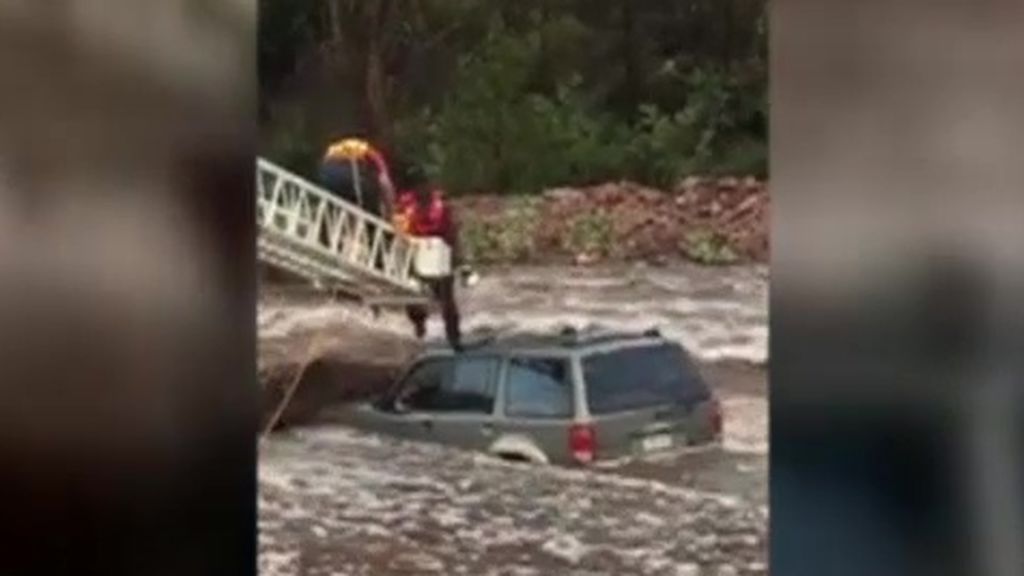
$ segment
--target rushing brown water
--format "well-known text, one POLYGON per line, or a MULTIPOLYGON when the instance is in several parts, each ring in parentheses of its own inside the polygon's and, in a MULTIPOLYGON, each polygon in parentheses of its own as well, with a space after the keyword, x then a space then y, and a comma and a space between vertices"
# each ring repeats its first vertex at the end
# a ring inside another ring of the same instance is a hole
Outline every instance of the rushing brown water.
MULTIPOLYGON (((706 269, 683 266, 673 268, 563 269, 539 268, 486 271, 480 284, 461 295, 467 328, 490 326, 530 329, 596 322, 619 330, 658 327, 691 350, 722 400, 726 416, 724 442, 719 447, 607 463, 591 471, 511 465, 472 453, 363 434, 331 423, 331 406, 384 387, 394 372, 417 348, 403 316, 389 313, 375 319, 367 312, 306 293, 273 288, 265 291, 260 305, 261 367, 268 381, 288 379, 282 375, 309 356, 318 358, 304 375, 287 430, 272 435, 260 448, 260 563, 262 575, 297 575, 313 569, 342 574, 720 574, 766 574, 767 487, 767 278, 763 268, 706 269)), ((436 318, 431 327, 432 336, 442 331, 436 318)))

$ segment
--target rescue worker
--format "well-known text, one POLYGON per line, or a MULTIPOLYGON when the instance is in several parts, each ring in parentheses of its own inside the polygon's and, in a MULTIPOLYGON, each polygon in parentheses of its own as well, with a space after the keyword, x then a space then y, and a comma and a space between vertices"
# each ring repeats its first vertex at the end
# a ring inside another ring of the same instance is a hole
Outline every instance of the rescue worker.
POLYGON ((329 146, 322 159, 320 170, 320 178, 322 185, 341 198, 375 215, 387 218, 392 214, 395 194, 391 176, 387 162, 382 153, 364 140, 356 138, 345 138, 329 146), (366 177, 372 172, 376 172, 376 178, 366 177))
MULTIPOLYGON (((402 193, 397 201, 396 225, 406 233, 412 236, 441 238, 451 248, 452 270, 456 270, 461 261, 457 226, 449 204, 439 188, 426 185, 417 173, 412 178, 413 188, 402 193)), ((459 310, 455 299, 455 274, 451 273, 445 277, 424 279, 440 306, 447 340, 454 350, 461 351, 462 347, 459 310)), ((413 325, 417 338, 424 338, 426 331, 426 322, 430 311, 424 306, 412 305, 407 307, 407 315, 413 325)))

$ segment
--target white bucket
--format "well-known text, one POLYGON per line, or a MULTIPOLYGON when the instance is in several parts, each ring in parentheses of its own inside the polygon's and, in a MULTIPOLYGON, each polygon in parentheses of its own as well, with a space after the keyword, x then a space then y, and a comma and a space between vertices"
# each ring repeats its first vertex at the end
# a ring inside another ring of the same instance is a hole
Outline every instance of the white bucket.
POLYGON ((416 252, 414 263, 417 274, 425 278, 439 278, 451 275, 451 249, 443 239, 434 237, 417 238, 414 243, 416 252))

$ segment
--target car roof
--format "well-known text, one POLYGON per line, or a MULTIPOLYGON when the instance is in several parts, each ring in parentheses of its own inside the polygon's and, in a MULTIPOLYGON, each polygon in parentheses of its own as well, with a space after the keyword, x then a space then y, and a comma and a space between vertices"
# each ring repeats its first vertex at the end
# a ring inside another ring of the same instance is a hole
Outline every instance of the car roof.
MULTIPOLYGON (((579 329, 569 327, 558 331, 539 332, 535 331, 514 331, 495 333, 478 333, 465 338, 464 354, 499 354, 503 355, 532 354, 568 355, 588 352, 592 349, 614 347, 619 344, 624 345, 642 343, 655 345, 667 342, 655 328, 640 333, 607 330, 600 328, 590 327, 579 329)), ((452 354, 452 350, 444 340, 430 341, 424 354, 434 356, 452 354)))

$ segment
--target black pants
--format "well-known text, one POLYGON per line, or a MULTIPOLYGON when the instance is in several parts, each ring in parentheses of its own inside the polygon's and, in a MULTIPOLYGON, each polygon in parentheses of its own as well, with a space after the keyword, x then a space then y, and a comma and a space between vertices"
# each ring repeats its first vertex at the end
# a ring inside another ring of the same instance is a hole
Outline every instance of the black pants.
MULTIPOLYGON (((426 281, 434 297, 438 302, 441 308, 441 312, 445 327, 446 337, 450 346, 457 350, 461 348, 461 340, 460 317, 455 297, 455 276, 448 276, 440 279, 426 281)), ((407 315, 414 326, 417 337, 422 338, 426 331, 426 321, 429 314, 428 309, 423 306, 412 305, 407 307, 407 315)))

